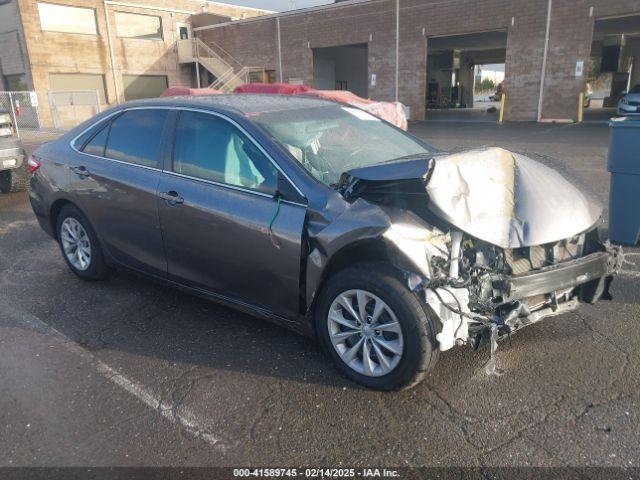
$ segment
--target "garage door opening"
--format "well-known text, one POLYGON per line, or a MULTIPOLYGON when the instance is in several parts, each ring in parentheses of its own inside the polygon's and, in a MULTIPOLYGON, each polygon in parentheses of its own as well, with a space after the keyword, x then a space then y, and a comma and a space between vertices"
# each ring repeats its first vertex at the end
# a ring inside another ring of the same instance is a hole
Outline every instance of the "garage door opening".
POLYGON ((432 120, 443 119, 451 119, 489 121, 498 121, 500 102, 505 67, 507 31, 491 31, 471 34, 434 37, 427 38, 427 85, 425 102, 428 118, 432 120))
POLYGON ((368 48, 367 44, 348 45, 313 49, 313 62, 314 88, 328 90, 347 90, 364 98, 368 98, 368 48))
POLYGON ((618 103, 625 93, 640 84, 640 15, 631 15, 622 17, 598 19, 594 22, 594 30, 589 61, 586 67, 584 121, 606 121, 612 116, 616 115, 618 103))

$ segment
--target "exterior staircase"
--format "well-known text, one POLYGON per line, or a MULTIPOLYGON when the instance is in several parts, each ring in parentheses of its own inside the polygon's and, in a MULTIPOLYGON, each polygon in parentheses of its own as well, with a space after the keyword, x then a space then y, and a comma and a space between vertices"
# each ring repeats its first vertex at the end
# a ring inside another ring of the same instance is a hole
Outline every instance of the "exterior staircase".
POLYGON ((235 88, 245 83, 249 83, 253 77, 261 79, 264 73, 264 69, 259 67, 251 67, 245 66, 240 63, 221 47, 215 44, 207 44, 199 38, 191 38, 193 39, 177 40, 177 46, 179 63, 194 63, 197 65, 201 65, 216 78, 208 87, 222 91, 226 93, 232 92, 235 88))

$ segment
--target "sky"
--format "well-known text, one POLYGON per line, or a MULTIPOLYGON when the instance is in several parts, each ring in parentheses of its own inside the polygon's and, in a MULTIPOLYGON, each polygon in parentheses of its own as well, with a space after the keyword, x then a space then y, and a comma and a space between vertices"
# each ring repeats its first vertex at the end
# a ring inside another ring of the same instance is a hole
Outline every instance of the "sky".
POLYGON ((504 62, 499 64, 485 64, 481 67, 485 70, 504 72, 505 68, 504 62))
POLYGON ((276 11, 287 11, 293 9, 297 9, 326 4, 333 3, 333 0, 215 0, 221 3, 228 3, 236 5, 245 6, 276 11))

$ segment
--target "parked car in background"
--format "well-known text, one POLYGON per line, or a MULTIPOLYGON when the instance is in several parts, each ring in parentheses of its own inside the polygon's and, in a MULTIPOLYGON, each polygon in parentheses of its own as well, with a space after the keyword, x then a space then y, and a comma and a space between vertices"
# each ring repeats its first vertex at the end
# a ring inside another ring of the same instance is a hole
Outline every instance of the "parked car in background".
POLYGON ((497 85, 495 94, 489 97, 489 100, 492 101, 497 102, 501 101, 502 96, 504 92, 504 84, 505 83, 501 82, 497 85))
POLYGON ((637 84, 626 93, 620 100, 618 104, 618 115, 640 115, 640 84, 637 84))
POLYGON ((548 317, 609 296, 608 287, 620 261, 617 251, 599 241, 596 227, 602 208, 557 172, 525 156, 498 147, 446 154, 359 108, 304 96, 245 94, 168 98, 127 103, 105 112, 35 151, 31 163, 36 166, 31 182, 30 201, 41 227, 57 241, 68 267, 83 280, 105 279, 113 268, 127 268, 316 337, 337 366, 346 376, 368 387, 390 390, 413 386, 434 366, 439 352, 463 344, 477 346, 548 317))
POLYGON ((0 110, 0 193, 6 193, 15 192, 23 190, 27 187, 28 177, 26 155, 14 127, 11 112, 6 110, 0 110))

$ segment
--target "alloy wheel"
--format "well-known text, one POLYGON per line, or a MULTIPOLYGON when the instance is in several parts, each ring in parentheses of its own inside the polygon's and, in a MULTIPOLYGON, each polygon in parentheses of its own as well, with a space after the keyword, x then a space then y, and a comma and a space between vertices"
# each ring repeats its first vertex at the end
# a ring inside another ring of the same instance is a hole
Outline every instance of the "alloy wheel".
POLYGON ((80 271, 84 271, 88 269, 91 263, 91 244, 87 232, 79 221, 72 217, 68 217, 61 223, 60 236, 63 250, 67 259, 73 267, 80 271))
POLYGON ((401 326, 396 316, 390 307, 381 299, 375 295, 365 290, 356 289, 343 292, 336 297, 329 308, 327 323, 331 343, 343 362, 360 374, 371 377, 379 377, 387 374, 396 368, 402 356, 404 346, 401 326))

